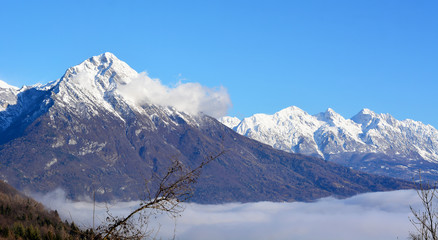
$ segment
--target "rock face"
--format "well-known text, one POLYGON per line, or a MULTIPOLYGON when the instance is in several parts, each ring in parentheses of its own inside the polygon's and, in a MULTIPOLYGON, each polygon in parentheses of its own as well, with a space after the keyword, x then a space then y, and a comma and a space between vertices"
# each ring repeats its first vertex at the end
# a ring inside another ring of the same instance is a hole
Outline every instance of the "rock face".
POLYGON ((368 109, 364 109, 350 119, 346 119, 331 109, 312 116, 297 107, 293 106, 282 110, 272 115, 258 114, 244 119, 236 124, 236 120, 230 121, 228 116, 219 120, 240 134, 270 145, 275 148, 290 152, 310 155, 323 158, 350 167, 371 173, 412 180, 421 169, 423 177, 433 180, 438 180, 438 131, 430 125, 408 119, 403 121, 397 120, 388 114, 378 114, 368 109))
POLYGON ((225 150, 225 154, 204 168, 202 175, 195 189, 194 201, 206 203, 259 201, 263 200, 280 201, 309 200, 327 196, 350 196, 361 192, 389 190, 413 187, 409 182, 368 175, 316 158, 284 152, 236 133, 213 118, 203 114, 193 115, 178 111, 171 107, 135 103, 118 90, 139 74, 109 52, 91 58, 78 65, 67 70, 64 76, 52 83, 13 90, 11 98, 1 100, 10 102, 0 114, 0 177, 15 187, 36 192, 46 192, 62 187, 72 199, 90 196, 96 190, 98 200, 126 200, 141 199, 145 194, 145 180, 151 179, 152 174, 163 174, 173 159, 179 160, 188 168, 192 168, 209 156, 225 150))

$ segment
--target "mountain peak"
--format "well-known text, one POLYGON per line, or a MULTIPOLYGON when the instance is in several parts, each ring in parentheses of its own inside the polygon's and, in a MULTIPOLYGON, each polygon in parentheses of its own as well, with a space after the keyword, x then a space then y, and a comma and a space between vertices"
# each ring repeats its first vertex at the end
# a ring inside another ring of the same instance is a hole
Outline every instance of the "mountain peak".
POLYGON ((112 75, 117 75, 122 78, 131 78, 136 77, 138 73, 127 64, 123 61, 119 59, 113 54, 109 52, 105 52, 105 53, 92 57, 78 65, 72 68, 83 66, 87 70, 91 69, 98 70, 99 75, 105 75, 106 72, 108 72, 112 75))
POLYGON ((331 108, 329 108, 322 114, 328 118, 332 118, 340 116, 340 115, 331 108))
POLYGON ((95 56, 94 56, 87 60, 89 60, 89 61, 97 64, 110 63, 118 61, 120 61, 115 55, 109 52, 105 52, 105 53, 95 56))
POLYGON ((106 52, 104 53, 98 56, 101 56, 99 57, 113 58, 117 59, 117 58, 113 53, 109 52, 106 52))
POLYGON ((375 115, 377 114, 373 111, 367 108, 363 108, 358 114, 365 115, 375 115))
POLYGON ((295 115, 300 114, 298 115, 307 114, 305 111, 296 106, 291 106, 289 107, 288 107, 284 109, 283 109, 276 113, 277 114, 279 114, 284 115, 282 114, 291 115, 295 115))
POLYGON ((127 64, 119 59, 112 53, 107 52, 100 55, 92 57, 79 64, 68 69, 61 79, 62 82, 76 88, 87 89, 90 91, 93 89, 98 89, 100 93, 107 92, 115 89, 120 85, 125 85, 138 76, 138 73, 127 64))
POLYGON ((303 111, 303 110, 296 106, 292 106, 285 108, 289 110, 292 111, 303 111))
POLYGON ((343 119, 343 117, 332 109, 333 108, 328 108, 325 112, 321 112, 321 113, 314 115, 318 118, 317 119, 322 121, 334 123, 332 122, 335 120, 343 119))
POLYGON ((369 125, 368 124, 371 120, 377 116, 377 114, 371 110, 366 108, 363 108, 361 111, 350 119, 359 124, 369 125))
POLYGON ((119 87, 128 84, 134 79, 138 77, 138 73, 127 64, 119 59, 111 53, 107 52, 100 55, 92 57, 75 66, 69 68, 61 78, 50 86, 55 92, 57 96, 56 101, 60 106, 72 108, 74 110, 79 108, 85 104, 87 107, 87 111, 81 111, 94 116, 101 110, 113 112, 115 116, 119 116, 113 106, 118 98, 118 91, 119 87))
POLYGON ((327 108, 326 113, 333 114, 337 113, 331 108, 327 108))

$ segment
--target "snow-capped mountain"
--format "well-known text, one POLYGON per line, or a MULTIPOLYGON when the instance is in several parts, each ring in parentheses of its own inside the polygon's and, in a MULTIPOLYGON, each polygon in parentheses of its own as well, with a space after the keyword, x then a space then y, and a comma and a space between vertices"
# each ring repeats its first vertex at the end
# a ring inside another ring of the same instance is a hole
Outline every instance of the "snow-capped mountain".
POLYGON ((125 85, 139 74, 125 63, 119 60, 112 53, 105 53, 101 55, 93 57, 82 63, 67 70, 63 77, 52 85, 57 96, 54 99, 56 104, 64 104, 60 107, 68 108, 73 111, 78 108, 87 108, 80 111, 90 117, 98 115, 101 110, 107 111, 117 116, 119 116, 111 102, 121 97, 116 91, 120 85, 125 85))
POLYGON ((5 82, 0 80, 0 111, 2 111, 6 109, 8 105, 13 104, 15 104, 17 99, 18 89, 17 87, 13 86, 10 85, 5 82))
POLYGON ((128 92, 120 90, 138 76, 137 72, 111 54, 107 53, 91 58, 78 65, 68 69, 59 80, 44 85, 26 86, 20 89, 6 87, 11 93, 8 104, 0 113, 0 178, 19 189, 25 189, 35 192, 45 192, 62 187, 72 199, 89 196, 96 190, 96 197, 101 200, 122 199, 126 200, 142 198, 144 191, 144 180, 164 173, 172 160, 178 159, 188 168, 196 166, 207 157, 225 149, 226 154, 204 168, 203 177, 196 186, 194 200, 205 203, 267 200, 276 201, 309 200, 325 196, 350 196, 360 192, 396 189, 412 187, 408 182, 368 175, 316 158, 279 151, 257 141, 241 136, 209 116, 202 114, 190 114, 179 111, 172 107, 133 101, 128 92))
POLYGON ((438 159, 438 131, 430 125, 426 125, 420 122, 408 119, 403 121, 397 120, 388 114, 378 114, 368 109, 364 109, 350 119, 346 119, 331 109, 315 115, 310 115, 297 107, 293 106, 282 110, 272 115, 256 114, 239 122, 227 117, 220 119, 220 121, 240 134, 270 145, 274 148, 290 152, 316 156, 348 166, 370 172, 411 179, 417 170, 422 170, 426 174, 432 174, 434 179, 438 177, 437 167, 438 159))
MULTIPOLYGON (((6 98, 1 99, 11 106, 6 111, 0 112, 0 130, 4 130, 10 127, 11 124, 24 123, 24 122, 31 123, 37 118, 51 109, 56 109, 66 113, 74 114, 78 114, 87 119, 95 117, 108 115, 124 122, 128 121, 130 111, 134 110, 144 112, 142 107, 129 100, 129 96, 119 91, 120 86, 127 84, 138 76, 137 72, 128 66, 125 62, 121 61, 111 53, 103 53, 105 54, 93 57, 76 66, 69 68, 61 79, 44 85, 40 84, 32 86, 25 86, 19 90, 13 87, 5 88, 4 90, 6 98)), ((186 115, 177 111, 171 107, 165 107, 166 111, 179 115, 186 115)), ((52 113, 51 121, 56 121, 52 113)), ((9 86, 5 82, 3 86, 9 86)))

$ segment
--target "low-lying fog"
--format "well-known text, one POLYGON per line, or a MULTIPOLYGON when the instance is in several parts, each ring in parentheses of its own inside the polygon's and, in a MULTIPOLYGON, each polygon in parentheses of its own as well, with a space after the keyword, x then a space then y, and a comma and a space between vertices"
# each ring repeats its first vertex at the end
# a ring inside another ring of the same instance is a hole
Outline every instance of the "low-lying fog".
MULTIPOLYGON (((172 237, 175 229, 177 239, 183 240, 206 239, 299 239, 303 240, 308 239, 358 240, 379 239, 407 239, 409 232, 414 230, 408 219, 411 215, 409 205, 419 210, 420 204, 417 194, 414 190, 397 191, 361 194, 351 198, 341 200, 330 198, 324 198, 312 203, 303 203, 299 202, 289 203, 262 202, 250 203, 236 203, 216 205, 205 205, 190 203, 184 203, 185 211, 175 220, 166 215, 161 215, 156 219, 152 219, 159 224, 159 238, 167 239, 172 237)), ((63 190, 58 190, 43 196, 36 194, 32 196, 52 209, 57 209, 61 217, 69 222, 73 220, 78 226, 92 227, 93 202, 73 202, 66 199, 63 190)), ((139 202, 120 202, 108 206, 113 214, 125 215, 137 206, 139 202)), ((106 216, 106 204, 98 203, 96 207, 96 226, 98 221, 106 216)))

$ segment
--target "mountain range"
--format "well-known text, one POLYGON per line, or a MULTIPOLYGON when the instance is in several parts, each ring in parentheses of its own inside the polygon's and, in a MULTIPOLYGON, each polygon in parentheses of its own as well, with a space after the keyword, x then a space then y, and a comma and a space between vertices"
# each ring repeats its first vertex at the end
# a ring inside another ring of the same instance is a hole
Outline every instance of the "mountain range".
POLYGON ((433 126, 409 119, 401 121, 396 119, 389 114, 378 114, 368 109, 364 109, 350 119, 346 119, 332 109, 315 115, 311 115, 296 106, 292 106, 271 115, 265 114, 256 114, 242 120, 232 117, 222 117, 220 121, 240 134, 267 144, 277 149, 294 153, 300 153, 322 158, 326 160, 338 163, 348 167, 366 172, 411 180, 418 177, 418 172, 421 171, 423 179, 438 180, 438 132, 433 126))
POLYGON ((400 189, 414 187, 411 183, 386 177, 370 175, 315 157, 285 152, 238 134, 212 117, 201 113, 193 114, 179 111, 171 106, 134 102, 128 92, 120 91, 140 75, 111 53, 103 53, 68 69, 60 79, 44 85, 25 86, 19 89, 1 82, 0 89, 0 178, 20 190, 43 193, 60 188, 64 189, 70 199, 80 199, 92 196, 95 191, 97 200, 131 200, 142 199, 146 193, 145 181, 152 179, 152 175, 163 175, 173 160, 179 161, 188 169, 198 166, 204 159, 223 151, 223 155, 205 167, 195 189, 193 201, 205 203, 263 201, 306 201, 328 196, 345 197, 364 192, 400 189))

